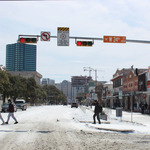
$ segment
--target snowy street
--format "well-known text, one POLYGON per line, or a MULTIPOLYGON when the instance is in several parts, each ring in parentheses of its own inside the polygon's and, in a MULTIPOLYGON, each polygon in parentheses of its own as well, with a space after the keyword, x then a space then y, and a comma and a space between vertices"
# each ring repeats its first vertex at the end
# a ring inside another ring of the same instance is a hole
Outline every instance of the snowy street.
MULTIPOLYGON (((115 110, 105 110, 108 114, 108 119, 107 121, 111 123, 106 125, 104 120, 100 120, 104 123, 100 124, 84 123, 80 123, 80 121, 93 121, 93 113, 92 109, 88 108, 84 112, 79 108, 73 108, 69 105, 67 106, 57 105, 51 105, 47 106, 36 106, 30 107, 25 111, 18 110, 15 115, 19 123, 15 125, 13 120, 11 117, 9 124, 0 126, 0 149, 3 150, 87 150, 110 149, 116 150, 141 149, 150 149, 150 126, 149 124, 150 120, 150 116, 146 115, 142 115, 139 113, 133 113, 133 122, 137 123, 131 123, 131 113, 127 112, 123 112, 122 122, 119 118, 115 117, 115 110), (114 129, 132 129, 135 131, 129 133, 109 131, 97 129, 95 127, 109 128, 114 129)), ((6 121, 8 113, 2 113, 3 118, 6 121)))

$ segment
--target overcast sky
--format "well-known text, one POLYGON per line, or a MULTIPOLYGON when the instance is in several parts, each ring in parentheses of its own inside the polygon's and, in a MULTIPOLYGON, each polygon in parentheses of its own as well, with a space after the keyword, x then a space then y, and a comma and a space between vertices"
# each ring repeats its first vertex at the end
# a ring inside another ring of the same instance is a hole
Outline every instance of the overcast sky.
MULTIPOLYGON (((70 1, 68 1, 4 1, 0 1, 0 65, 6 66, 6 45, 9 44, 16 43, 19 34, 28 35, 40 35, 41 31, 46 31, 51 32, 51 36, 57 36, 57 27, 69 27, 70 31, 69 32, 70 36, 81 37, 89 37, 102 38, 107 35, 114 36, 126 36, 126 39, 143 40, 150 40, 150 0, 82 0, 70 1)), ((110 80, 117 69, 130 68, 133 64, 135 68, 148 68, 150 65, 150 44, 132 43, 105 43, 101 40, 95 40, 93 47, 77 47, 74 39, 70 39, 69 46, 57 46, 57 38, 51 38, 50 42, 40 41, 40 38, 37 44, 37 72, 43 75, 43 78, 47 78, 54 79, 56 83, 62 82, 63 80, 67 80, 71 81, 71 76, 89 75, 89 71, 84 71, 82 67, 90 67, 94 69, 103 70, 97 72, 98 80, 101 81, 110 81, 110 80)), ((95 72, 92 70, 92 76, 95 80, 95 72)))

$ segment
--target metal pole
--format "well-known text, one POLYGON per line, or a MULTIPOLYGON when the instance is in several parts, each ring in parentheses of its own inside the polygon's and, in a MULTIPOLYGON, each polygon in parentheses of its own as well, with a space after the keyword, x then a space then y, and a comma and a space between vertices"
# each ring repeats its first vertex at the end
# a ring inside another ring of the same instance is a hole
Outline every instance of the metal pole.
POLYGON ((95 70, 95 92, 97 95, 97 70, 95 70))
MULTIPOLYGON (((79 39, 84 39, 87 40, 85 39, 92 40, 102 40, 103 42, 103 38, 87 37, 69 37, 69 39, 76 39, 74 40, 79 39)), ((140 40, 138 40, 126 39, 126 42, 137 43, 139 43, 150 44, 150 41, 140 40)), ((18 40, 21 36, 34 37, 41 37, 41 35, 18 35, 18 40)), ((57 38, 57 36, 50 36, 50 38, 57 38)))
POLYGON ((131 122, 133 122, 132 113, 132 107, 133 109, 132 102, 132 87, 131 89, 131 122))

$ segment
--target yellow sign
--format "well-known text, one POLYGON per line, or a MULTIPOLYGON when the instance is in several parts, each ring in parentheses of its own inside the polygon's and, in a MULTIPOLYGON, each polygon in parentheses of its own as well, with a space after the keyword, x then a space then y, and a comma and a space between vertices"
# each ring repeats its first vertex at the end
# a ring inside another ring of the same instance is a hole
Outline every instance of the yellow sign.
POLYGON ((69 28, 67 27, 58 27, 57 30, 60 31, 69 31, 69 28))

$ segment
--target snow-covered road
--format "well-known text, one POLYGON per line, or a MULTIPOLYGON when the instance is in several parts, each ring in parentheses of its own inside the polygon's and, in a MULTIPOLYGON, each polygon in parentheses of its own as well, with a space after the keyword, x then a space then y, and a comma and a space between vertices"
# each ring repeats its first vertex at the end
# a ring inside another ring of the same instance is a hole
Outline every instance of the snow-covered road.
MULTIPOLYGON (((109 116, 110 116, 108 120, 111 124, 98 124, 94 125, 89 123, 89 125, 86 123, 81 123, 78 121, 92 121, 93 113, 91 109, 87 109, 85 114, 80 108, 71 108, 70 105, 66 106, 59 105, 57 106, 51 105, 53 106, 46 106, 30 107, 25 111, 18 110, 15 115, 19 123, 15 125, 13 120, 11 117, 9 124, 0 126, 0 150, 48 150, 52 149, 56 150, 86 150, 109 149, 123 149, 121 150, 130 149, 150 149, 150 128, 147 121, 146 126, 132 123, 128 122, 120 122, 119 120, 115 120, 114 112, 109 112, 109 116), (94 127, 112 128, 129 129, 133 129, 136 130, 132 133, 124 133, 108 131, 95 129, 94 127)), ((2 113, 4 120, 6 120, 8 113, 2 113)))

